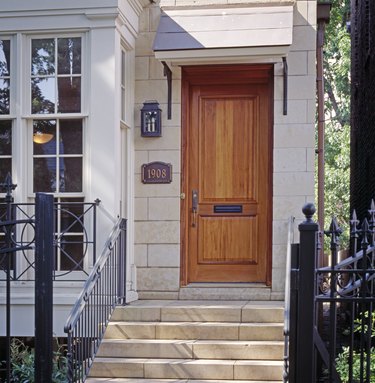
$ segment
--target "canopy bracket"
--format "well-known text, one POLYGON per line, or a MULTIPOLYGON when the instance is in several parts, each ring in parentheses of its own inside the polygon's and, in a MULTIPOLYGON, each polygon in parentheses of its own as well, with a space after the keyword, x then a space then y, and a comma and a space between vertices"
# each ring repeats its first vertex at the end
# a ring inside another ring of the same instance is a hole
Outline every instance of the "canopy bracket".
POLYGON ((286 57, 282 57, 283 65, 283 115, 287 115, 288 113, 288 65, 286 57))
POLYGON ((168 109, 167 114, 168 120, 171 120, 172 110, 172 72, 168 65, 167 65, 165 61, 161 61, 162 65, 163 63, 164 71, 164 76, 168 77, 167 78, 168 94, 167 92, 168 104, 168 109))

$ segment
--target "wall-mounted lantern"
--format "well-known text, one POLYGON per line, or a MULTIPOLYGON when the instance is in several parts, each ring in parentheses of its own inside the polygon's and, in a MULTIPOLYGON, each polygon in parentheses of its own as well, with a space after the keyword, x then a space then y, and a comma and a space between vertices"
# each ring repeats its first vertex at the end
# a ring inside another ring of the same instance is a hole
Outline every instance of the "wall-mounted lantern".
POLYGON ((157 101, 145 101, 141 110, 141 136, 146 137, 161 137, 161 110, 157 101))

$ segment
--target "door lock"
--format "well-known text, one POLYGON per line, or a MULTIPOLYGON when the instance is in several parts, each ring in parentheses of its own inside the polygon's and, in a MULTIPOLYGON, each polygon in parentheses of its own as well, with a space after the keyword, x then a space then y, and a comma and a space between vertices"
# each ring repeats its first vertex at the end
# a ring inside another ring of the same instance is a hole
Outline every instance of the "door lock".
POLYGON ((193 190, 192 193, 192 211, 193 215, 192 220, 192 226, 195 227, 196 227, 197 214, 198 210, 198 192, 197 190, 193 190))

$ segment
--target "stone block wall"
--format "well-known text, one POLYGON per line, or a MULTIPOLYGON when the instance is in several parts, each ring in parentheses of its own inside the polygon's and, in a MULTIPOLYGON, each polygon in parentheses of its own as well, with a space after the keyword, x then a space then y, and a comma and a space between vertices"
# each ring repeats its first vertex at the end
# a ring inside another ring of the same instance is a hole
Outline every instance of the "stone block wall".
POLYGON ((286 116, 283 115, 283 65, 279 63, 275 64, 275 79, 274 136, 274 166, 273 189, 273 270, 272 289, 275 297, 283 291, 285 278, 286 245, 288 229, 288 219, 292 216, 296 217, 295 226, 295 238, 298 239, 298 224, 303 218, 301 208, 307 202, 314 202, 315 130, 316 94, 316 1, 304 1, 296 0, 294 7, 293 43, 287 56, 288 68, 288 112, 286 116))
MULTIPOLYGON (((172 104, 172 120, 167 120, 167 81, 163 74, 163 65, 154 58, 152 46, 160 14, 159 5, 150 5, 144 9, 141 18, 141 28, 136 47, 136 78, 135 113, 136 117, 135 146, 135 260, 137 268, 137 288, 140 299, 175 299, 179 298, 180 274, 180 210, 181 104, 181 72, 179 67, 172 66, 173 75, 172 104), (140 133, 140 110, 145 100, 158 100, 163 111, 163 136, 159 138, 141 138, 140 133), (171 184, 155 185, 144 185, 141 181, 141 164, 157 160, 172 163, 173 169, 173 179, 171 184)), ((287 58, 289 70, 288 89, 288 114, 283 116, 283 66, 281 62, 275 63, 274 103, 273 223, 273 271, 271 299, 282 299, 285 279, 285 264, 288 218, 293 215, 298 221, 302 219, 301 208, 306 201, 314 201, 314 155, 315 89, 316 0, 296 1, 294 7, 294 21, 293 44, 287 58)), ((162 0, 162 6, 186 5, 197 4, 197 1, 162 0)), ((256 3, 255 1, 210 0, 209 5, 213 4, 256 3)), ((276 0, 269 0, 271 4, 276 0)))
POLYGON ((173 72, 172 107, 172 118, 168 121, 167 114, 167 81, 163 73, 163 65, 154 58, 152 46, 160 15, 160 8, 156 5, 145 8, 141 16, 140 32, 136 47, 136 72, 135 105, 136 126, 135 137, 135 261, 137 268, 137 288, 140 298, 157 298, 174 299, 178 298, 180 265, 180 198, 181 116, 180 112, 181 98, 181 72, 179 67, 171 67, 173 72), (145 138, 140 136, 140 110, 145 100, 157 100, 162 110, 162 137, 152 138, 145 138), (141 165, 153 161, 162 161, 172 164, 172 182, 168 184, 142 184, 141 179, 141 165))

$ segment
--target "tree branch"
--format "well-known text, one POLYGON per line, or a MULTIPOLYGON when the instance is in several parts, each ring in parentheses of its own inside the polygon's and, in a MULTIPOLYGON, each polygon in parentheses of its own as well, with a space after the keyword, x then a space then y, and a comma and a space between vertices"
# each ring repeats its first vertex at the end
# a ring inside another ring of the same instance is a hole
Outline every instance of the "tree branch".
POLYGON ((341 126, 342 127, 343 127, 351 122, 342 114, 342 113, 336 99, 331 83, 325 77, 324 82, 325 80, 325 85, 326 91, 330 100, 338 122, 341 126))

